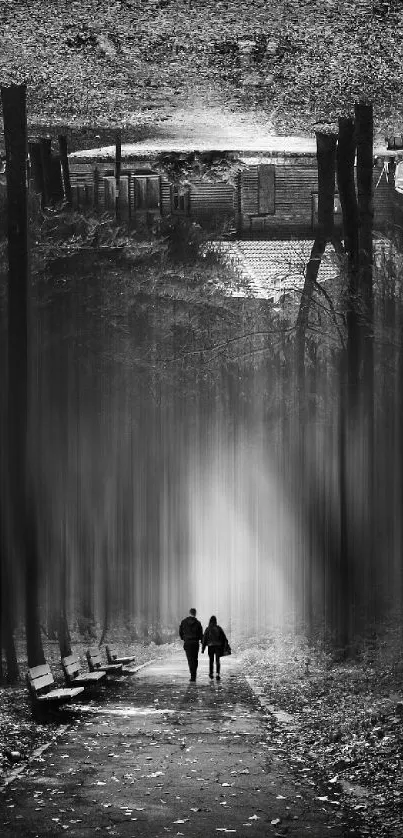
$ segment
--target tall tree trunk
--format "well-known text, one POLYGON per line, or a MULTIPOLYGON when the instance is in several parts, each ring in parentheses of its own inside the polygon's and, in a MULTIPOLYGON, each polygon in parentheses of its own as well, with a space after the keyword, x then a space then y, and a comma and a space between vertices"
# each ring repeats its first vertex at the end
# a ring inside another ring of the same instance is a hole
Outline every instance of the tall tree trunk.
POLYGON ((337 137, 332 135, 316 133, 317 151, 318 181, 318 227, 307 268, 296 325, 295 357, 297 376, 297 384, 300 420, 305 412, 305 359, 306 337, 314 287, 327 242, 333 238, 334 218, 335 174, 337 137))
POLYGON ((355 109, 357 148, 357 182, 359 229, 358 237, 359 249, 359 280, 362 305, 362 350, 363 392, 361 412, 367 489, 365 527, 367 534, 368 596, 369 617, 376 620, 378 611, 375 554, 375 522, 376 512, 374 500, 374 339, 373 306, 373 127, 373 105, 356 104, 355 109))
MULTIPOLYGON (((298 463, 301 479, 304 480, 306 473, 306 455, 307 393, 305 363, 308 324, 314 289, 323 255, 328 241, 333 239, 334 221, 335 173, 337 136, 316 133, 318 177, 318 226, 307 269, 296 324, 295 357, 297 404, 298 463)), ((308 631, 312 628, 313 601, 313 562, 311 545, 309 541, 304 563, 304 616, 308 631)), ((302 516, 301 524, 305 527, 305 516, 302 516)), ((312 532, 304 533, 310 539, 312 532)))
POLYGON ((25 578, 26 626, 28 665, 33 666, 44 662, 39 623, 37 536, 32 506, 28 509, 27 429, 28 385, 28 243, 26 86, 13 86, 1 90, 3 111, 6 159, 8 210, 8 250, 9 272, 8 297, 8 469, 13 528, 12 535, 23 557, 25 578))
POLYGON ((349 647, 353 632, 353 610, 352 603, 354 596, 353 588, 349 530, 350 524, 348 511, 348 476, 347 471, 348 453, 348 372, 348 348, 341 351, 339 375, 339 412, 338 431, 339 521, 339 531, 340 535, 338 568, 332 568, 336 576, 334 588, 335 599, 334 606, 337 645, 343 657, 347 656, 349 647))
POLYGON ((67 613, 67 556, 66 533, 64 529, 62 548, 62 558, 61 577, 59 591, 59 599, 60 597, 59 610, 58 638, 61 657, 68 657, 71 653, 71 638, 68 624, 67 613))
POLYGON ((4 606, 5 604, 4 589, 3 585, 5 580, 5 563, 6 559, 2 536, 2 529, 1 527, 0 536, 0 684, 3 683, 4 678, 3 663, 3 656, 2 654, 4 646, 4 606))
POLYGON ((359 386, 360 344, 360 308, 358 266, 358 208, 355 183, 354 171, 356 148, 356 142, 354 121, 349 118, 340 118, 339 123, 339 134, 337 152, 337 179, 340 201, 342 209, 344 243, 347 256, 347 267, 348 275, 346 301, 347 341, 347 380, 348 396, 346 404, 346 409, 350 422, 353 417, 357 418, 359 386))
POLYGON ((39 579, 40 575, 39 566, 38 541, 36 518, 36 511, 31 499, 33 492, 27 493, 25 516, 25 542, 24 546, 25 560, 25 607, 26 642, 27 650, 28 666, 33 667, 45 663, 45 659, 41 637, 39 613, 39 579))
POLYGON ((339 454, 338 458, 339 478, 340 548, 337 582, 335 586, 337 601, 336 623, 338 646, 347 654, 354 629, 353 624, 353 603, 354 595, 352 578, 351 531, 352 526, 349 499, 349 484, 348 465, 350 461, 350 453, 355 444, 358 423, 360 366, 360 310, 358 234, 358 207, 355 182, 355 168, 356 140, 354 119, 342 117, 339 121, 339 132, 337 152, 337 181, 342 212, 344 245, 347 259, 347 286, 345 298, 347 333, 347 347, 341 350, 339 378, 340 383, 339 396, 339 419, 338 428, 339 454))
POLYGON ((116 206, 115 204, 116 221, 119 222, 121 218, 120 191, 121 165, 121 133, 119 130, 116 134, 116 142, 115 165, 116 195, 116 200, 115 198, 116 206))
POLYGON ((109 629, 110 617, 110 594, 109 571, 108 540, 105 534, 102 549, 102 570, 103 576, 102 580, 103 590, 103 625, 101 637, 99 643, 99 647, 101 647, 105 641, 109 629))
MULTIPOLYGON (((3 636, 2 641, 6 661, 7 683, 15 683, 19 677, 19 670, 16 652, 14 636, 14 615, 9 600, 10 590, 8 590, 8 596, 3 598, 4 603, 2 613, 2 632, 3 636)), ((9 584, 9 576, 5 576, 5 581, 9 584)))

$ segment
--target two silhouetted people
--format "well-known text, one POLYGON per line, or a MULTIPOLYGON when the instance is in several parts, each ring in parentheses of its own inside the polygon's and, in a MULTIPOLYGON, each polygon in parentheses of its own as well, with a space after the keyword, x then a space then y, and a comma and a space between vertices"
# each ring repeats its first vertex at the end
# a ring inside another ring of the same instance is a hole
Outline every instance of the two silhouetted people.
POLYGON ((213 615, 210 619, 209 624, 204 633, 200 622, 196 617, 196 608, 191 608, 189 612, 189 616, 183 619, 179 628, 179 633, 180 637, 184 642, 184 648, 187 658, 192 683, 196 681, 198 665, 199 643, 202 642, 202 653, 208 646, 209 662, 209 676, 211 680, 214 676, 214 660, 216 663, 216 679, 220 681, 220 658, 228 641, 223 630, 217 623, 217 618, 213 615))

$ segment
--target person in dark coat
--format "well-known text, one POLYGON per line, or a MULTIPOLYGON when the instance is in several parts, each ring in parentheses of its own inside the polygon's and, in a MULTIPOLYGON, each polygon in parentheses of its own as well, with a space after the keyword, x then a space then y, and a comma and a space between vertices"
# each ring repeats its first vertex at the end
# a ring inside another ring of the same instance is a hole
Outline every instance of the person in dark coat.
POLYGON ((209 663, 209 676, 212 680, 214 676, 214 659, 216 663, 216 680, 220 681, 220 658, 223 653, 224 645, 228 642, 225 634, 222 628, 217 623, 217 618, 213 615, 210 619, 209 624, 204 633, 202 644, 202 652, 204 653, 206 646, 208 647, 209 663))
POLYGON ((196 608, 191 608, 189 612, 189 616, 183 619, 179 628, 179 633, 180 637, 184 642, 184 648, 187 658, 191 677, 190 681, 195 682, 197 673, 198 665, 199 643, 203 638, 203 632, 202 625, 196 617, 196 608))

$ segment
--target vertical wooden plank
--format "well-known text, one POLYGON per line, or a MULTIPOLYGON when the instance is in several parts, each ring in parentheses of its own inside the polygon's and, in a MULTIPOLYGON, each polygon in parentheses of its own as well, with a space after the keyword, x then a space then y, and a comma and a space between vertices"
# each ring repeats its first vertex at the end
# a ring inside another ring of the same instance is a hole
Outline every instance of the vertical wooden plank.
POLYGON ((147 177, 137 176, 135 178, 135 211, 141 211, 147 209, 147 177))
POLYGON ((104 210, 110 210, 115 211, 116 207, 116 181, 115 177, 108 176, 103 178, 104 187, 105 201, 104 210))
POLYGON ((59 145, 60 162, 62 173, 63 188, 65 200, 68 206, 72 207, 72 198, 70 176, 68 157, 67 138, 65 135, 59 135, 58 139, 59 145))
POLYGON ((129 220, 129 177, 126 175, 120 177, 119 205, 120 203, 120 218, 123 220, 129 220))
POLYGON ((32 179, 34 189, 36 193, 40 194, 41 198, 42 206, 44 206, 44 179, 42 161, 40 142, 29 142, 28 150, 29 148, 30 179, 32 179))
POLYGON ((147 177, 146 186, 146 203, 147 209, 159 209, 160 205, 160 179, 157 175, 153 177, 147 177))
POLYGON ((43 207, 49 206, 51 199, 51 195, 52 189, 51 185, 52 181, 51 170, 51 139, 47 138, 41 138, 40 143, 41 156, 43 173, 44 190, 43 191, 43 207))
POLYGON ((268 164, 261 164, 258 166, 259 184, 259 214, 275 214, 275 166, 268 164))
POLYGON ((62 202, 64 199, 64 191, 60 157, 58 156, 51 156, 50 161, 51 189, 51 199, 55 202, 62 202))
POLYGON ((78 185, 78 203, 80 208, 86 206, 86 201, 87 197, 86 192, 86 188, 85 184, 82 183, 78 185))
POLYGON ((93 177, 94 199, 94 208, 98 209, 100 203, 99 188, 100 182, 99 171, 96 165, 93 172, 93 177))

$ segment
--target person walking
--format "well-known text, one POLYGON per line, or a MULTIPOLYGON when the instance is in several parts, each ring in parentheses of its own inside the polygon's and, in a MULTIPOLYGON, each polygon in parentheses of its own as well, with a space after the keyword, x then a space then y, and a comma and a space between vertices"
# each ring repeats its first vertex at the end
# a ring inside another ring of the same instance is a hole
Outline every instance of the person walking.
POLYGON ((218 625, 216 616, 212 615, 210 619, 209 624, 204 633, 202 644, 202 653, 204 653, 206 646, 208 647, 209 663, 209 678, 213 680, 214 674, 214 659, 216 663, 216 680, 220 682, 220 658, 223 653, 224 647, 227 642, 227 638, 222 628, 218 625))
POLYGON ((184 642, 184 648, 188 662, 190 674, 190 681, 195 683, 198 666, 199 643, 203 638, 203 629, 201 624, 196 617, 196 608, 191 608, 189 612, 189 616, 183 619, 179 628, 179 633, 180 637, 184 642))

